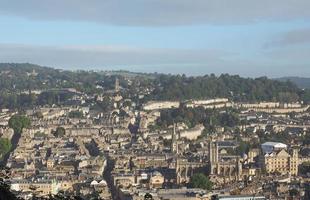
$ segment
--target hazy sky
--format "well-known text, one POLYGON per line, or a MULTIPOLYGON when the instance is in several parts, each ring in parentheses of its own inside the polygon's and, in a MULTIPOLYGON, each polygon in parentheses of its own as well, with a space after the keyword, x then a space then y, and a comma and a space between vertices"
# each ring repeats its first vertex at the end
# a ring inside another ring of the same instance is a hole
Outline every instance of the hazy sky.
POLYGON ((261 76, 265 75, 270 77, 291 76, 301 76, 310 77, 310 0, 87 0, 0 0, 0 62, 27 62, 67 69, 100 69, 104 70, 119 69, 147 72, 182 73, 193 75, 200 75, 208 73, 222 73, 239 74, 243 76, 261 76))

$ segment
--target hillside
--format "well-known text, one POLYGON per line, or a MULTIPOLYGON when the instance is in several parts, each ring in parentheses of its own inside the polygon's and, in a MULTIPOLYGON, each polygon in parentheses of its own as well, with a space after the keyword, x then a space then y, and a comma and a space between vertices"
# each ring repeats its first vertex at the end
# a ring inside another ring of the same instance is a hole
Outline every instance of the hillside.
POLYGON ((190 77, 178 75, 152 74, 134 73, 126 71, 72 71, 56 69, 29 64, 0 63, 0 107, 17 108, 31 107, 31 106, 57 103, 59 98, 63 102, 70 97, 70 94, 60 94, 54 90, 65 88, 73 88, 83 93, 86 93, 91 95, 102 94, 114 88, 114 84, 117 77, 123 90, 122 89, 123 96, 127 98, 138 99, 139 94, 143 94, 144 98, 138 101, 142 103, 149 100, 178 100, 201 99, 220 97, 225 97, 235 101, 251 102, 262 101, 270 101, 293 102, 299 101, 310 102, 310 91, 300 89, 293 83, 289 81, 281 81, 269 79, 266 77, 254 78, 245 78, 235 75, 223 74, 219 76, 215 76, 214 74, 195 77, 190 77), (28 90, 40 90, 42 94, 36 95, 32 94, 28 95, 28 90))
POLYGON ((219 77, 212 74, 199 77, 173 76, 172 77, 166 76, 160 76, 158 81, 162 84, 153 93, 154 97, 163 100, 169 99, 170 100, 204 99, 206 98, 223 97, 229 98, 236 101, 248 101, 252 102, 259 101, 271 101, 292 102, 300 100, 301 90, 294 84, 290 82, 282 82, 269 79, 266 77, 262 77, 253 79, 249 78, 243 78, 237 75, 222 74, 219 77))
POLYGON ((286 81, 288 80, 296 84, 299 88, 303 89, 307 88, 310 89, 310 78, 298 77, 284 77, 276 79, 276 80, 282 81, 286 81))

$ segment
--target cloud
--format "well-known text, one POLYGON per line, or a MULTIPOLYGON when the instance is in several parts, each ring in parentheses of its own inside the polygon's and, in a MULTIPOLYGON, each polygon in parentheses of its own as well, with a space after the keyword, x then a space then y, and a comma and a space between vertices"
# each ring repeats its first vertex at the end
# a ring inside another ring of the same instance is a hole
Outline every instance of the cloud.
POLYGON ((133 66, 154 66, 199 65, 207 63, 214 64, 221 62, 222 57, 229 56, 230 52, 225 52, 213 49, 209 50, 170 49, 141 48, 122 46, 41 46, 33 45, 11 44, 0 44, 0 62, 29 62, 52 66, 58 66, 72 68, 82 68, 86 66, 90 66, 98 68, 113 69, 114 67, 133 66))
POLYGON ((278 35, 271 41, 265 44, 265 47, 269 48, 270 47, 286 47, 292 45, 303 45, 310 44, 310 28, 304 28, 306 29, 302 29, 294 30, 278 35))
POLYGON ((263 20, 267 21, 280 20, 310 19, 310 0, 93 0, 89 1, 81 0, 29 0, 25 1, 15 0, 0 0, 0 14, 5 15, 12 15, 39 20, 59 20, 82 21, 89 21, 103 24, 107 24, 131 26, 169 26, 182 25, 205 24, 230 24, 249 23, 263 20))
POLYGON ((309 58, 310 52, 310 46, 308 45, 294 45, 292 46, 284 46, 286 47, 279 46, 275 48, 269 48, 264 51, 262 57, 266 59, 272 60, 275 63, 277 63, 284 66, 284 65, 291 64, 291 70, 299 73, 310 73, 310 56, 309 58), (303 67, 295 68, 296 65, 303 66, 305 67, 303 67))

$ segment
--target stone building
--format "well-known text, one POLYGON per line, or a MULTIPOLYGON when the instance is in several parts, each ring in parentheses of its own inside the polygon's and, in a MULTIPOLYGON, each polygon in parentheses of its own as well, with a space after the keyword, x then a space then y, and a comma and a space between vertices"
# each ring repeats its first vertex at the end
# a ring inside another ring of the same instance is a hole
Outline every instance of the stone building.
POLYGON ((263 160, 263 166, 267 173, 279 173, 284 174, 297 175, 298 173, 298 165, 299 161, 298 156, 298 149, 294 148, 293 148, 290 153, 285 149, 278 150, 268 153, 265 154, 263 160))
POLYGON ((209 153, 210 173, 212 175, 216 175, 222 177, 228 178, 230 180, 238 180, 241 178, 242 172, 242 163, 240 162, 240 158, 239 156, 231 155, 221 155, 219 154, 220 148, 218 142, 215 142, 211 141, 209 145, 209 153))

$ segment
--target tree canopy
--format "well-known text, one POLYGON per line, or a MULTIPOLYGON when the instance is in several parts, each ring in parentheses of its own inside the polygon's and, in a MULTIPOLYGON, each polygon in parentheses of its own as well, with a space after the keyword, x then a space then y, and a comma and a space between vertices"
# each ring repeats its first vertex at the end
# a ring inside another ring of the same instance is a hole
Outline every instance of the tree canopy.
POLYGON ((290 102, 299 100, 299 95, 300 89, 290 81, 282 82, 269 79, 266 77, 262 77, 253 79, 249 78, 243 78, 237 75, 233 76, 225 74, 219 76, 211 75, 202 76, 198 77, 174 76, 161 75, 158 80, 160 83, 160 87, 157 87, 152 94, 159 99, 166 100, 176 100, 199 99, 221 97, 226 97, 236 101, 275 101, 290 102))
POLYGON ((65 128, 61 127, 57 127, 56 131, 52 132, 52 134, 56 137, 63 137, 65 134, 65 128))
MULTIPOLYGON (((0 108, 5 108, 20 109, 37 105, 54 104, 63 104, 72 97, 72 93, 61 89, 68 88, 73 88, 78 91, 90 94, 101 94, 105 91, 114 89, 114 84, 117 77, 122 88, 126 90, 122 95, 126 98, 130 98, 137 101, 160 100, 178 100, 201 99, 220 97, 225 97, 235 101, 244 101, 248 102, 263 101, 271 101, 292 102, 301 101, 310 102, 310 89, 300 89, 293 83, 289 81, 279 81, 266 78, 268 77, 252 78, 243 78, 237 75, 224 74, 217 76, 213 74, 204 76, 190 77, 178 75, 152 74, 136 74, 128 72, 105 72, 83 71, 84 70, 74 71, 61 70, 29 64, 0 63, 0 108), (139 91, 150 89, 150 92, 142 99, 138 99, 139 91), (40 94, 36 95, 29 91, 40 90, 40 94)), ((105 107, 105 104, 99 106, 105 107)))
POLYGON ((79 111, 71 111, 71 113, 70 111, 68 115, 69 117, 70 118, 79 118, 83 117, 83 112, 79 111))
POLYGON ((0 138, 0 159, 2 159, 4 155, 8 153, 10 150, 12 146, 12 145, 9 139, 7 138, 0 138))
POLYGON ((157 122, 158 127, 166 128, 174 123, 184 122, 190 128, 195 126, 198 124, 203 124, 208 131, 213 130, 215 126, 229 127, 231 128, 235 126, 240 124, 240 121, 236 111, 233 109, 227 109, 224 111, 215 110, 211 109, 204 109, 203 107, 191 108, 181 107, 173 109, 166 110, 162 110, 161 115, 157 122))
POLYGON ((196 173, 198 174, 194 174, 191 178, 189 185, 192 188, 199 188, 203 189, 210 190, 212 189, 213 183, 211 182, 207 176, 201 173, 196 173))
POLYGON ((23 115, 13 115, 9 120, 9 127, 13 129, 15 133, 21 134, 23 129, 24 128, 28 128, 31 124, 31 122, 29 118, 23 115))

